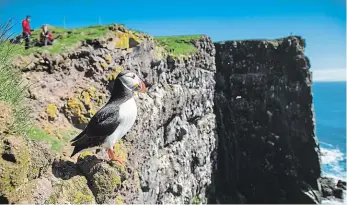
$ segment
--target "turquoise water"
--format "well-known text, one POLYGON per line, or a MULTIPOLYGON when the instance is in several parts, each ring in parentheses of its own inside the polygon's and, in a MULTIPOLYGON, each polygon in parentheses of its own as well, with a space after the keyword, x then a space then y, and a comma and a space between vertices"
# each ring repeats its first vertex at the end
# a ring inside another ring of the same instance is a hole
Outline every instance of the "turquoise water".
POLYGON ((316 134, 318 138, 323 156, 322 157, 322 166, 323 176, 328 176, 336 178, 346 178, 346 86, 345 82, 319 82, 313 84, 314 106, 316 121, 316 134))

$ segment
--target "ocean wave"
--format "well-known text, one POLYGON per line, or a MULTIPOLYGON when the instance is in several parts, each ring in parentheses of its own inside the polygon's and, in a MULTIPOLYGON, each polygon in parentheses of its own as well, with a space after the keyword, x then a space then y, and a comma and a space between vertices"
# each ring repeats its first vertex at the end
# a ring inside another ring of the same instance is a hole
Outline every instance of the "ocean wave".
POLYGON ((346 161, 345 154, 343 153, 337 148, 327 143, 321 143, 321 158, 322 166, 323 176, 330 177, 336 179, 341 179, 346 180, 346 169, 345 164, 346 166, 346 161))
MULTIPOLYGON (((344 153, 339 149, 330 144, 322 142, 320 142, 321 146, 320 148, 321 152, 322 174, 324 177, 328 177, 334 179, 336 184, 338 180, 342 180, 346 181, 346 158, 344 153)), ((343 202, 342 200, 324 199, 321 204, 328 205, 339 205, 346 204, 346 191, 343 192, 344 198, 343 202)))

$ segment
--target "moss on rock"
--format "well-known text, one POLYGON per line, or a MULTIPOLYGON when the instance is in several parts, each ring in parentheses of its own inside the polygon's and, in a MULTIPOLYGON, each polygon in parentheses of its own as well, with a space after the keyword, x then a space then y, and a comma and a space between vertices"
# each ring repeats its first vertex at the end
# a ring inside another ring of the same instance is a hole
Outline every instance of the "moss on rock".
POLYGON ((120 188, 122 181, 118 171, 109 165, 107 164, 99 163, 92 167, 92 172, 88 178, 91 183, 93 191, 95 195, 97 204, 98 203, 109 203, 109 199, 114 199, 115 195, 115 191, 120 188))
POLYGON ((0 138, 0 196, 5 196, 10 203, 32 203, 36 200, 40 200, 45 195, 41 187, 45 187, 49 190, 50 182, 46 179, 39 177, 44 175, 48 170, 53 160, 53 155, 43 146, 33 141, 29 141, 20 136, 8 135, 1 135, 0 138), (30 198, 34 193, 40 195, 35 198, 30 198))
POLYGON ((93 194, 89 188, 87 184, 88 184, 86 178, 82 176, 75 176, 71 178, 71 179, 63 181, 53 187, 54 188, 53 193, 45 203, 53 204, 62 203, 87 204, 94 204, 95 202, 93 194))
POLYGON ((198 196, 194 196, 192 199, 192 204, 200 204, 201 202, 200 198, 198 196))
POLYGON ((31 181, 28 183, 24 184, 18 188, 11 195, 11 196, 7 198, 10 199, 10 203, 13 204, 43 204, 48 198, 52 193, 52 185, 50 181, 46 178, 41 178, 39 179, 35 179, 31 181))
POLYGON ((28 181, 27 177, 29 168, 30 154, 27 142, 21 137, 15 136, 1 136, 0 145, 0 152, 2 157, 0 159, 0 194, 6 196, 13 192, 16 188, 20 186, 23 182, 28 181))
POLYGON ((92 202, 93 200, 93 196, 91 195, 87 195, 81 192, 76 192, 76 194, 75 198, 73 202, 75 204, 83 204, 87 203, 87 204, 92 202))

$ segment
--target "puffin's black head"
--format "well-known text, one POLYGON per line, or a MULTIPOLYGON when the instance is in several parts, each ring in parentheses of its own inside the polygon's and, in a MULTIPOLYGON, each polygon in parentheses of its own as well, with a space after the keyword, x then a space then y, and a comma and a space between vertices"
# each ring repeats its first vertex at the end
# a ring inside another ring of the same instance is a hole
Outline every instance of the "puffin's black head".
POLYGON ((136 91, 141 93, 145 93, 147 90, 144 83, 143 82, 136 74, 130 71, 124 70, 117 75, 117 79, 119 79, 123 85, 123 86, 132 91, 136 91))

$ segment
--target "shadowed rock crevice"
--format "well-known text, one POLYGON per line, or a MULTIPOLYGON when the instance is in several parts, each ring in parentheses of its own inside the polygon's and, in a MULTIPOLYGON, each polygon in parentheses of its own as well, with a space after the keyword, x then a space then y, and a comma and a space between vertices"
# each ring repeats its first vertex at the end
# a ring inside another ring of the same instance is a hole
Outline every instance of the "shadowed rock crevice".
POLYGON ((9 202, 7 198, 1 195, 0 196, 0 204, 9 204, 9 202))
POLYGON ((16 160, 14 155, 12 154, 4 153, 0 156, 2 156, 2 159, 10 162, 16 163, 16 160))

